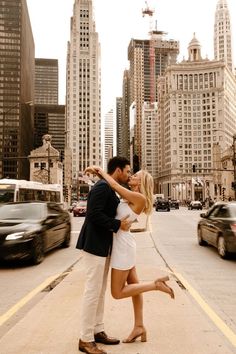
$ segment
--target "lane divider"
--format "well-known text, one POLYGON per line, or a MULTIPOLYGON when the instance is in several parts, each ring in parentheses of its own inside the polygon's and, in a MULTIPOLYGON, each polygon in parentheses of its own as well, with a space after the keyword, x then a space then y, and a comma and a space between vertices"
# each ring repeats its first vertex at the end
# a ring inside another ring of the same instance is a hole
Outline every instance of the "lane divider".
POLYGON ((225 336, 231 343, 235 348, 236 346, 236 335, 226 324, 212 309, 203 299, 199 294, 188 282, 182 275, 174 271, 173 270, 173 274, 177 277, 192 296, 202 309, 213 322, 225 336))
POLYGON ((0 316, 0 326, 2 325, 8 320, 18 311, 28 302, 36 295, 47 287, 59 277, 61 276, 61 274, 57 274, 48 278, 42 283, 37 287, 34 289, 24 297, 17 303, 8 310, 7 312, 0 316))

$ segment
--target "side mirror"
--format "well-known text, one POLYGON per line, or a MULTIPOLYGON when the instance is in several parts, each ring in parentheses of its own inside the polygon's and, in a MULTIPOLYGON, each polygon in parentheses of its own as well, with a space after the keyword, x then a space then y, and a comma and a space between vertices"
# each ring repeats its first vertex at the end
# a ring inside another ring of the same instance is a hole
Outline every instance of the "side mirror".
POLYGON ((200 217, 205 218, 206 217, 206 213, 202 213, 201 212, 200 217))

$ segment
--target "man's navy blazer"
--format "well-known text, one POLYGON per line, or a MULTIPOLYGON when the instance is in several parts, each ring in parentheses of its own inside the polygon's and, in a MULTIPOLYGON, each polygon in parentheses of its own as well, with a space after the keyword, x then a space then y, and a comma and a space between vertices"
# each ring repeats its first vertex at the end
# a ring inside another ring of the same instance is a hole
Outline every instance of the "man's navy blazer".
POLYGON ((86 217, 77 241, 76 248, 81 249, 87 252, 98 256, 107 257, 111 251, 113 232, 117 232, 120 226, 120 220, 115 219, 116 211, 119 203, 119 199, 106 181, 102 179, 97 182, 88 194, 86 217))

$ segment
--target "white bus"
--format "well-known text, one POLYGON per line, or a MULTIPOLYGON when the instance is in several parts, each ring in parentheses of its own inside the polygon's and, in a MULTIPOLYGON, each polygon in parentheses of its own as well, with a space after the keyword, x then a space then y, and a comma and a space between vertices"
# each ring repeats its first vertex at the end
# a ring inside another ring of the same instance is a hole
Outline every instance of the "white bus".
POLYGON ((45 184, 38 182, 24 180, 10 179, 0 179, 0 204, 9 202, 28 201, 50 201, 52 202, 63 203, 63 197, 62 186, 59 184, 45 184))

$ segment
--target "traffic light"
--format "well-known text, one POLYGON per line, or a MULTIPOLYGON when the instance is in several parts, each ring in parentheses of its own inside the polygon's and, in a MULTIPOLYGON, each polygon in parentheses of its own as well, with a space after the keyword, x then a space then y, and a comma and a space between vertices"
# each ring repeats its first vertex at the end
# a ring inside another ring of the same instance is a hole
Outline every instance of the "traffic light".
POLYGON ((195 173, 196 171, 196 165, 192 165, 192 172, 195 173))

